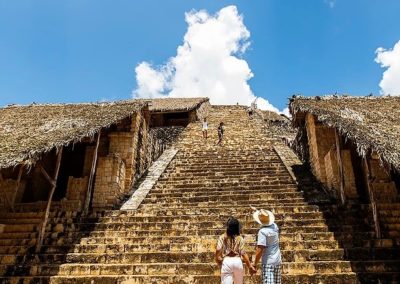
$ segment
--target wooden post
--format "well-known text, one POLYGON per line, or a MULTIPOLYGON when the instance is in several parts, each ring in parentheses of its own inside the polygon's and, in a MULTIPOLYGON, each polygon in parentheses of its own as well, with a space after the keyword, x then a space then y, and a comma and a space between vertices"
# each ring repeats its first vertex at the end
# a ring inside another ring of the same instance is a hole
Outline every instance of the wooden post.
POLYGON ((86 215, 88 212, 93 193, 93 185, 96 168, 97 162, 99 144, 100 142, 101 130, 99 130, 97 137, 96 145, 95 150, 93 156, 92 164, 89 178, 87 192, 86 196, 83 210, 83 214, 86 215))
POLYGON ((15 190, 13 194, 12 202, 12 206, 11 208, 14 213, 14 208, 15 200, 17 193, 19 189, 20 183, 22 176, 23 172, 24 164, 21 164, 19 170, 18 174, 17 183, 15 187, 15 190))
POLYGON ((364 167, 366 174, 366 183, 370 201, 372 209, 373 215, 375 233, 377 238, 381 238, 381 233, 380 229, 378 212, 377 207, 375 200, 374 193, 370 185, 371 175, 370 170, 367 159, 367 156, 363 158, 364 167))
POLYGON ((49 176, 47 172, 44 168, 42 164, 39 164, 39 167, 41 172, 48 182, 53 186, 54 184, 54 179, 49 176))
POLYGON ((340 137, 338 132, 336 128, 335 130, 335 137, 336 149, 338 165, 339 169, 340 181, 340 196, 342 205, 344 205, 346 200, 345 197, 345 183, 343 165, 341 155, 341 148, 340 137))
POLYGON ((51 183, 52 187, 50 191, 47 203, 44 219, 41 226, 39 233, 36 251, 38 253, 40 252, 43 242, 47 224, 50 211, 51 207, 51 203, 56 187, 57 180, 60 167, 63 149, 64 148, 59 148, 58 152, 55 171, 53 180, 51 179, 43 167, 41 165, 41 170, 45 175, 45 177, 50 180, 48 181, 51 183))
MULTIPOLYGON (((8 208, 10 208, 13 212, 13 207, 12 209, 11 203, 9 199, 6 191, 4 187, 2 186, 1 186, 5 200, 8 208)), ((3 182, 4 180, 2 175, 0 172, 0 182, 3 182)))

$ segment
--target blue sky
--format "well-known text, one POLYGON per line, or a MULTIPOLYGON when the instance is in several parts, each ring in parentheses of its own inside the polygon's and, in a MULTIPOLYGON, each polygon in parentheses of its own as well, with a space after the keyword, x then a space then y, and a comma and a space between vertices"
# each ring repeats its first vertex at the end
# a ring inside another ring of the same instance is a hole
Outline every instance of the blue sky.
POLYGON ((135 66, 144 61, 157 65, 165 63, 170 57, 175 56, 177 47, 182 44, 188 25, 185 21, 185 13, 193 9, 205 9, 212 15, 227 5, 235 5, 244 18, 243 22, 250 34, 250 46, 241 57, 246 60, 254 76, 249 82, 251 89, 256 96, 263 97, 282 110, 291 94, 316 95, 338 92, 356 95, 379 94, 379 86, 384 70, 374 61, 376 49, 380 47, 391 49, 400 39, 399 19, 400 1, 396 0, 375 1, 371 0, 315 0, 293 1, 286 0, 218 1, 213 0, 113 1, 24 1, 0 0, 0 104, 40 102, 76 102, 127 99, 136 87, 135 66))

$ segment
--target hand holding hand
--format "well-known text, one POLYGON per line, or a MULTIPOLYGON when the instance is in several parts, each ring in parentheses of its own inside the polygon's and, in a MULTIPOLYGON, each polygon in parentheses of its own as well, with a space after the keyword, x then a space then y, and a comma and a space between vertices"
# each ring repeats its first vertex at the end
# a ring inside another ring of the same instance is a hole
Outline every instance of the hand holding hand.
POLYGON ((251 276, 255 274, 257 271, 257 269, 252 265, 251 264, 249 268, 250 274, 251 276))

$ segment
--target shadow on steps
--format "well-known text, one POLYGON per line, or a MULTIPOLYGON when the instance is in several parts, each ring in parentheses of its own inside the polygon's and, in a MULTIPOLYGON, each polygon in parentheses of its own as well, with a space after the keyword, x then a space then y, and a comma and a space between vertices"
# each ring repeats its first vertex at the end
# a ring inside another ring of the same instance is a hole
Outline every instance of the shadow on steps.
POLYGON ((345 253, 344 256, 346 260, 350 261, 353 272, 356 273, 359 283, 375 283, 379 284, 388 283, 400 283, 400 248, 393 239, 377 239, 374 234, 372 211, 369 205, 355 202, 343 205, 338 204, 335 199, 328 196, 321 183, 317 181, 311 173, 310 167, 304 164, 293 166, 293 171, 298 182, 298 188, 302 190, 306 201, 310 204, 317 205, 323 214, 330 231, 334 233, 335 238, 345 253))

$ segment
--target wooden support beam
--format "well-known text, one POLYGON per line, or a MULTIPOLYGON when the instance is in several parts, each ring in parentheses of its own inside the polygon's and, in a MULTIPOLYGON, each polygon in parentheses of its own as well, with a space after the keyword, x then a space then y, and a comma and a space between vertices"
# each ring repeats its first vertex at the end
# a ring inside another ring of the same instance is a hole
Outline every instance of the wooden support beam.
MULTIPOLYGON (((50 191, 47 203, 44 219, 40 228, 37 244, 36 248, 36 252, 39 253, 41 249, 43 242, 47 224, 50 211, 51 207, 51 203, 56 187, 61 161, 62 156, 63 148, 59 148, 57 156, 56 166, 53 179, 50 179, 50 183, 52 184, 52 187, 50 191)), ((48 174, 46 178, 50 178, 48 174)), ((44 172, 47 174, 47 172, 45 170, 44 172)))
POLYGON ((342 205, 344 205, 346 201, 345 194, 345 183, 344 172, 341 154, 341 145, 340 136, 336 128, 335 131, 335 139, 337 158, 339 170, 340 180, 340 197, 342 205))
POLYGON ((83 214, 85 215, 88 213, 93 194, 93 185, 95 174, 97 162, 99 144, 100 142, 101 131, 99 131, 97 137, 96 145, 95 150, 93 156, 92 164, 90 173, 89 178, 87 191, 83 210, 83 214))
POLYGON ((376 236, 376 238, 381 238, 381 234, 379 220, 379 215, 377 207, 375 200, 374 193, 371 187, 370 180, 371 182, 371 174, 367 159, 368 156, 367 156, 363 158, 363 162, 366 176, 366 184, 372 209, 374 223, 374 227, 376 236))
MULTIPOLYGON (((9 199, 6 191, 4 187, 2 186, 1 186, 4 197, 8 208, 10 208, 13 212, 13 209, 11 203, 9 199)), ((0 172, 0 183, 4 181, 2 174, 0 172)))
POLYGON ((39 164, 39 168, 41 172, 48 182, 53 186, 54 186, 54 179, 50 177, 50 176, 45 169, 42 164, 39 164))
POLYGON ((24 164, 20 164, 20 166, 18 174, 17 182, 16 184, 14 194, 13 192, 12 204, 11 208, 14 213, 14 208, 15 200, 17 193, 19 189, 20 184, 23 172, 24 166, 24 164))

